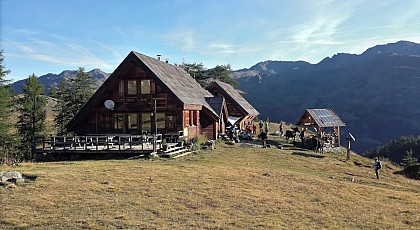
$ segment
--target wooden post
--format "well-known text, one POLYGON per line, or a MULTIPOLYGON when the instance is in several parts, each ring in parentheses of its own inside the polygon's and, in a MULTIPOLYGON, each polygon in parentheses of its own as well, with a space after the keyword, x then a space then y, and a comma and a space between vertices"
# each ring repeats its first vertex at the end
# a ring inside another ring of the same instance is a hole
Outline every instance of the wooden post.
POLYGON ((157 114, 156 105, 156 100, 154 100, 154 110, 153 114, 154 120, 154 126, 155 126, 153 138, 153 150, 151 154, 152 157, 155 157, 157 154, 157 139, 156 141, 157 135, 157 116, 156 112, 157 114))

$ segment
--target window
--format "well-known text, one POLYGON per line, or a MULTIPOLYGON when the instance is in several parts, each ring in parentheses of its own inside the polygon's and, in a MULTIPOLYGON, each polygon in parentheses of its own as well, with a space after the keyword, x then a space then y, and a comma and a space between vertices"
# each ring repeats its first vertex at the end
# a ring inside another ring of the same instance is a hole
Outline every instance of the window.
POLYGON ((117 130, 122 130, 123 128, 123 123, 124 119, 123 118, 123 114, 114 114, 113 118, 114 120, 114 129, 117 130))
POLYGON ((142 133, 151 133, 151 114, 149 113, 142 113, 141 118, 141 127, 142 133))
POLYGON ((127 83, 127 94, 130 95, 137 95, 137 81, 135 80, 128 80, 127 83))
POLYGON ((122 80, 120 81, 119 82, 119 94, 120 96, 124 96, 124 91, 125 93, 124 88, 124 81, 122 80))
POLYGON ((176 127, 176 117, 172 115, 168 115, 167 117, 166 115, 166 121, 167 125, 166 125, 168 129, 175 129, 176 127))
POLYGON ((157 119, 156 124, 157 122, 157 128, 160 129, 165 129, 165 113, 157 113, 157 119))
POLYGON ((129 113, 127 114, 128 120, 128 129, 135 130, 137 130, 138 126, 137 117, 138 119, 137 113, 129 113))
POLYGON ((151 90, 151 87, 150 80, 141 80, 141 94, 150 94, 151 90))

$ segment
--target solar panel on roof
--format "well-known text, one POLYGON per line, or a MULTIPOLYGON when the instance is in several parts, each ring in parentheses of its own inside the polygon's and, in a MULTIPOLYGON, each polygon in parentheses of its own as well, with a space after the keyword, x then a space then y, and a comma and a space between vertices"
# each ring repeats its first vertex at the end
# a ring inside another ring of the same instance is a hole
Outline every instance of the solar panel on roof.
POLYGON ((329 110, 325 109, 315 109, 313 110, 315 114, 321 121, 323 123, 326 125, 331 126, 337 125, 336 120, 332 114, 331 114, 329 110))

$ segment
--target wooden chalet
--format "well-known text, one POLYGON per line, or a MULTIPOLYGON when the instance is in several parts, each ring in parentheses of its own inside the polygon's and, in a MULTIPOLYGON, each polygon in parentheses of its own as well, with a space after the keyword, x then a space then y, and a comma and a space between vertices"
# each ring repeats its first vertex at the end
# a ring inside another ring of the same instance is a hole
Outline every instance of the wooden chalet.
POLYGON ((296 125, 304 127, 312 127, 315 131, 319 137, 323 138, 328 141, 331 145, 336 146, 340 146, 340 128, 346 126, 344 122, 340 119, 333 109, 329 108, 330 109, 306 109, 306 110, 299 120, 296 125), (327 132, 326 133, 327 129, 332 129, 332 132, 327 132))
POLYGON ((226 102, 227 110, 228 114, 232 121, 233 125, 237 124, 241 130, 242 129, 253 122, 254 118, 258 116, 259 112, 247 101, 245 99, 239 92, 230 85, 226 83, 217 80, 212 82, 208 85, 206 89, 212 93, 215 97, 221 97, 225 98, 226 102))
POLYGON ((259 113, 235 90, 224 83, 218 82, 211 83, 210 92, 204 89, 186 72, 181 68, 148 56, 132 51, 128 55, 77 114, 67 125, 68 131, 73 131, 77 135, 127 134, 135 135, 150 134, 158 133, 165 135, 178 135, 183 139, 189 139, 201 135, 213 140, 217 139, 219 133, 224 132, 229 114, 243 117, 243 121, 251 120, 259 113))

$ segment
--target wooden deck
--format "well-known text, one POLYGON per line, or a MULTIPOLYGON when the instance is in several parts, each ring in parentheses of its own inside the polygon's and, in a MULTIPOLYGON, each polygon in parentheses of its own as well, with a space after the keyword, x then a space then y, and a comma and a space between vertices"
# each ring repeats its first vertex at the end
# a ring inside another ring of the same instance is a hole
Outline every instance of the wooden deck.
MULTIPOLYGON (((34 136, 33 141, 33 154, 92 154, 109 153, 123 153, 146 154, 153 152, 153 135, 124 135, 116 134, 114 135, 100 135, 78 136, 34 136)), ((156 145, 157 149, 162 148, 162 134, 156 134, 156 145)))

